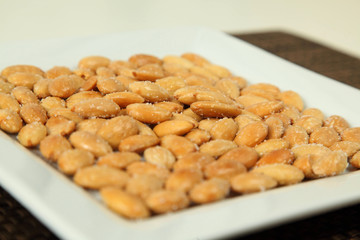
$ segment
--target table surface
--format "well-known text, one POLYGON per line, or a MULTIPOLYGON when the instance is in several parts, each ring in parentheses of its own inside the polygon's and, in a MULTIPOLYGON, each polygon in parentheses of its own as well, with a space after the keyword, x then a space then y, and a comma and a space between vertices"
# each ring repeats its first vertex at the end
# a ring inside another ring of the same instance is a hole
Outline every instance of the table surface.
MULTIPOLYGON (((235 36, 290 61, 309 69, 329 77, 360 89, 360 59, 355 58, 303 38, 282 32, 260 32, 262 33, 242 34, 235 35, 235 36)), ((309 218, 300 220, 283 225, 267 229, 244 236, 240 239, 246 240, 267 239, 291 239, 295 236, 300 239, 334 239, 338 240, 353 239, 360 239, 360 222, 356 220, 360 214, 360 204, 358 204, 309 218)), ((46 240, 59 239, 50 231, 0 186, 0 239, 7 239, 38 240, 42 239, 46 240)))

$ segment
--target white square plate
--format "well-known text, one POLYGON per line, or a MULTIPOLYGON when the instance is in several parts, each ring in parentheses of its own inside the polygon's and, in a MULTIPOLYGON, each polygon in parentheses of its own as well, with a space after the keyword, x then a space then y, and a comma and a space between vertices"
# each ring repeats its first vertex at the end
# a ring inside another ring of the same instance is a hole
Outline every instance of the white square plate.
MULTIPOLYGON (((203 239, 216 238, 246 233, 263 228, 283 223, 354 203, 360 202, 360 172, 353 172, 334 177, 301 183, 293 186, 282 187, 262 193, 236 197, 215 203, 192 208, 175 213, 155 217, 148 220, 134 222, 126 220, 109 211, 92 195, 72 183, 68 178, 21 146, 13 139, 0 133, 0 181, 3 187, 13 195, 38 218, 61 238, 83 240, 102 239, 203 239)), ((327 115, 337 114, 346 118, 352 126, 360 126, 360 110, 353 105, 360 102, 360 91, 295 65, 244 42, 220 32, 205 28, 192 28, 156 29, 98 36, 7 43, 0 46, 0 69, 13 64, 29 64, 38 66, 46 70, 52 67, 61 65, 74 68, 81 57, 92 55, 102 55, 114 59, 126 59, 133 54, 140 53, 152 54, 160 57, 171 54, 179 55, 185 52, 194 52, 207 58, 214 63, 227 67, 236 75, 244 76, 250 83, 265 82, 271 83, 285 90, 295 90, 303 97, 307 107, 317 107, 327 115)))

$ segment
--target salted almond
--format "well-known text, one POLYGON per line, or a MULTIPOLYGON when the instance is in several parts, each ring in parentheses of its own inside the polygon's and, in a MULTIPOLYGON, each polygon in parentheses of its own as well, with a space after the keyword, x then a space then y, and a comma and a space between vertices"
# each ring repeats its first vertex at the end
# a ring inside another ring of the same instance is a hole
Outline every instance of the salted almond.
POLYGON ((323 113, 320 109, 314 108, 306 108, 308 109, 304 109, 301 114, 304 115, 308 115, 318 118, 323 121, 325 120, 324 114, 323 113))
POLYGON ((74 112, 67 108, 59 107, 60 108, 56 108, 50 109, 48 111, 48 115, 51 117, 58 117, 60 116, 70 120, 76 123, 80 123, 83 119, 79 114, 74 112))
POLYGON ((153 129, 157 136, 162 137, 166 135, 183 135, 189 132, 194 126, 191 122, 184 120, 170 120, 157 124, 153 129))
POLYGON ((188 109, 184 109, 182 113, 183 114, 187 116, 191 117, 197 121, 203 120, 201 119, 203 118, 191 110, 191 108, 186 108, 188 109))
POLYGON ((191 152, 195 152, 196 150, 196 145, 192 142, 186 138, 182 136, 172 135, 167 135, 161 138, 161 146, 168 149, 169 150, 177 157, 184 155, 191 152))
POLYGON ((351 126, 349 124, 343 117, 337 115, 333 115, 329 117, 324 121, 324 126, 328 127, 332 127, 333 128, 339 133, 340 133, 351 126))
POLYGON ((121 69, 126 68, 133 68, 138 67, 133 63, 128 61, 122 60, 112 60, 108 66, 109 70, 110 69, 118 75, 120 75, 119 72, 121 69))
POLYGON ((342 140, 347 141, 360 142, 360 127, 351 127, 353 128, 348 128, 343 131, 342 130, 341 136, 342 140))
POLYGON ((94 90, 97 84, 98 77, 96 76, 89 76, 91 77, 85 78, 85 80, 82 84, 79 90, 80 91, 89 91, 94 90))
POLYGON ((19 86, 12 89, 11 93, 20 104, 33 103, 39 103, 38 97, 34 94, 35 93, 28 88, 23 86, 19 86))
POLYGON ((12 110, 8 109, 0 109, 0 129, 8 133, 16 133, 20 131, 23 126, 23 122, 19 114, 16 112, 12 110))
POLYGON ((332 145, 329 148, 333 151, 341 151, 345 153, 348 157, 352 157, 354 154, 360 150, 360 144, 359 142, 347 141, 340 141, 336 142, 332 145))
POLYGON ((233 99, 235 99, 240 96, 240 88, 236 81, 235 81, 230 78, 224 78, 216 82, 215 87, 219 89, 222 92, 229 97, 233 99))
POLYGON ((205 87, 209 92, 209 90, 214 91, 212 90, 218 91, 214 86, 215 82, 214 79, 209 79, 203 76, 202 76, 195 74, 194 74, 189 71, 188 77, 187 75, 184 80, 187 87, 188 86, 192 86, 205 87))
POLYGON ((103 94, 109 94, 109 93, 125 91, 126 89, 124 85, 114 77, 98 77, 96 86, 99 91, 103 94))
POLYGON ((282 121, 284 128, 286 128, 292 124, 292 122, 291 118, 286 115, 282 113, 276 113, 269 115, 268 118, 270 117, 274 117, 278 118, 282 121))
POLYGON ((260 102, 249 106, 244 109, 255 114, 261 117, 272 114, 278 112, 279 112, 284 108, 284 104, 282 102, 278 101, 268 101, 264 102, 260 102))
POLYGON ((164 75, 166 76, 173 77, 178 77, 185 78, 190 75, 190 72, 188 68, 185 68, 185 67, 178 64, 169 62, 170 63, 163 63, 162 66, 164 71, 164 75))
POLYGON ((197 92, 201 91, 205 91, 209 92, 209 89, 203 86, 186 86, 176 90, 173 94, 174 97, 180 102, 184 104, 189 105, 197 101, 196 96, 197 92))
POLYGON ((218 178, 213 178, 206 180, 194 186, 191 190, 189 194, 190 199, 194 202, 200 204, 204 204, 221 200, 223 199, 229 194, 230 190, 230 184, 227 180, 218 178))
POLYGON ((149 207, 150 209, 156 213, 166 213, 171 212, 178 211, 185 208, 189 206, 190 202, 187 196, 184 192, 180 191, 168 190, 160 190, 150 194, 146 199, 146 203, 149 207))
POLYGON ((174 55, 166 55, 163 59, 164 63, 169 63, 176 64, 182 66, 186 68, 190 68, 194 66, 194 64, 190 61, 187 59, 174 55))
POLYGON ((7 93, 7 94, 11 93, 12 89, 16 86, 14 84, 7 82, 1 78, 0 79, 0 92, 3 93, 7 93))
POLYGON ((209 63, 209 61, 205 58, 197 54, 193 53, 185 53, 181 55, 181 58, 183 58, 191 62, 196 65, 201 66, 203 66, 209 63))
POLYGON ((63 98, 67 98, 69 97, 77 91, 82 85, 84 81, 84 80, 76 75, 63 75, 49 81, 48 90, 51 96, 53 96, 63 98))
POLYGON ((249 116, 244 114, 241 114, 239 115, 234 119, 238 126, 238 131, 241 131, 241 129, 250 123, 252 123, 260 120, 256 120, 249 116))
POLYGON ((42 70, 38 67, 31 65, 12 65, 7 67, 2 70, 1 75, 7 78, 11 75, 18 72, 25 73, 37 74, 43 76, 44 74, 43 70, 42 70))
POLYGON ((254 104, 256 104, 262 102, 269 101, 269 100, 265 98, 260 96, 252 95, 248 94, 250 95, 243 95, 236 98, 235 101, 243 105, 245 108, 254 104))
POLYGON ((46 111, 50 112, 51 110, 57 108, 64 108, 66 107, 66 103, 65 100, 58 97, 55 97, 49 96, 45 98, 44 98, 40 101, 40 105, 44 107, 46 111))
POLYGON ((302 99, 300 95, 296 92, 289 90, 288 91, 284 91, 279 94, 279 99, 287 105, 288 105, 296 107, 299 111, 302 111, 304 107, 304 104, 302 99))
POLYGON ((217 140, 212 140, 200 146, 199 151, 203 153, 206 153, 214 157, 218 157, 224 154, 232 149, 236 148, 237 146, 233 141, 221 139, 215 139, 217 140))
POLYGON ((106 121, 106 119, 100 118, 93 118, 89 119, 86 119, 80 122, 76 125, 76 129, 79 131, 86 131, 94 133, 96 133, 106 121))
POLYGON ((163 102, 158 102, 154 104, 155 106, 163 108, 170 111, 171 112, 175 113, 179 113, 183 111, 183 105, 177 102, 173 102, 165 101, 163 102))
POLYGON ((292 165, 284 164, 271 164, 269 165, 264 165, 253 169, 251 172, 264 174, 273 178, 277 181, 279 185, 288 185, 295 184, 300 182, 304 179, 304 175, 302 171, 296 167, 292 165))
POLYGON ((118 76, 116 78, 121 82, 127 87, 128 87, 127 83, 133 82, 139 80, 134 78, 134 73, 135 69, 131 67, 129 68, 122 68, 118 70, 118 76))
POLYGON ((143 97, 138 94, 131 92, 113 92, 115 93, 110 93, 104 96, 105 99, 110 99, 120 106, 118 107, 125 108, 129 105, 135 103, 142 103, 146 100, 143 97))
POLYGON ((327 147, 329 147, 335 143, 341 140, 341 139, 339 135, 334 129, 335 128, 325 127, 321 127, 316 129, 310 134, 309 143, 316 143, 321 144, 327 147))
POLYGON ((173 114, 169 111, 159 107, 157 107, 151 104, 141 103, 135 103, 127 106, 126 108, 128 115, 132 116, 135 119, 141 122, 153 124, 165 121, 171 119, 172 115, 173 114))
POLYGON ((110 209, 124 217, 131 219, 142 219, 146 218, 150 216, 150 212, 146 205, 140 198, 126 192, 118 188, 114 187, 101 188, 100 192, 101 198, 110 209))
POLYGON ((178 159, 173 166, 174 171, 177 171, 181 169, 195 169, 201 171, 205 168, 205 166, 209 164, 214 161, 215 161, 215 158, 208 154, 199 152, 192 152, 185 154, 178 157, 178 159))
POLYGON ((259 192, 274 188, 278 185, 277 181, 273 178, 267 175, 262 174, 254 172, 250 172, 246 173, 243 173, 236 176, 231 179, 231 187, 233 191, 244 194, 250 193, 259 192))
POLYGON ((274 84, 266 83, 256 83, 251 85, 250 85, 246 88, 251 89, 253 89, 262 90, 272 94, 277 95, 280 93, 280 89, 276 86, 274 84))
POLYGON ((131 177, 127 183, 125 188, 128 193, 135 195, 143 199, 145 199, 152 193, 159 190, 163 189, 164 184, 164 180, 154 175, 136 175, 132 177, 131 177))
POLYGON ((20 112, 20 105, 16 99, 9 94, 4 93, 0 93, 0 109, 9 109, 18 113, 20 112))
POLYGON ((352 166, 356 168, 360 168, 360 153, 359 151, 351 157, 349 162, 351 165, 352 166))
POLYGON ((243 107, 237 104, 228 104, 219 102, 209 101, 197 101, 199 102, 195 102, 190 105, 191 110, 195 112, 197 114, 203 117, 235 117, 241 114, 242 108, 243 107))
POLYGON ((203 120, 199 121, 198 129, 204 130, 210 132, 213 127, 218 120, 219 122, 219 119, 215 118, 208 118, 204 119, 201 119, 203 120))
POLYGON ((103 123, 97 132, 98 135, 100 136, 110 144, 114 149, 117 148, 122 140, 130 136, 136 135, 139 132, 137 123, 132 117, 126 116, 119 116, 108 120, 103 123))
POLYGON ((58 134, 63 136, 68 135, 73 132, 76 128, 76 124, 73 121, 60 116, 56 116, 58 117, 51 117, 47 120, 46 125, 47 130, 49 134, 49 135, 53 134, 57 135, 58 134))
POLYGON ((259 88, 251 87, 254 85, 249 85, 241 90, 240 95, 243 96, 248 95, 252 95, 264 98, 268 100, 273 101, 277 99, 278 98, 277 95, 279 93, 276 93, 259 88))
POLYGON ((78 63, 78 67, 81 68, 89 68, 87 69, 95 70, 100 67, 107 67, 110 63, 110 59, 107 58, 102 56, 89 56, 82 58, 78 63))
POLYGON ((294 154, 296 158, 300 157, 301 156, 310 154, 314 159, 317 159, 321 157, 330 153, 331 151, 330 149, 320 144, 304 144, 300 145, 297 145, 291 148, 291 150, 294 154))
POLYGON ((252 168, 254 166, 257 161, 259 157, 258 153, 252 148, 245 146, 246 145, 241 145, 225 153, 221 156, 220 156, 218 160, 233 160, 237 161, 241 163, 248 169, 252 168))
POLYGON ((314 174, 314 173, 311 165, 313 160, 312 159, 314 155, 309 154, 305 154, 305 155, 298 156, 293 163, 293 167, 294 166, 300 169, 304 174, 306 179, 313 179, 318 177, 314 174))
POLYGON ((295 107, 287 105, 286 104, 282 111, 281 112, 279 112, 285 115, 290 118, 292 123, 295 123, 301 116, 301 114, 299 110, 295 107))
POLYGON ((170 99, 170 95, 167 90, 161 87, 161 86, 149 81, 139 81, 130 84, 129 87, 130 90, 135 93, 138 94, 148 101, 151 102, 157 102, 166 101, 170 99))
POLYGON ((306 129, 301 126, 293 125, 286 127, 283 137, 283 139, 284 139, 288 141, 291 147, 293 147, 297 145, 300 145, 309 143, 309 136, 306 130, 306 129))
POLYGON ((101 98, 91 98, 93 99, 88 99, 77 103, 70 109, 81 116, 85 118, 98 117, 107 118, 116 116, 120 110, 119 106, 116 103, 109 99, 101 98))
POLYGON ((219 80, 219 76, 218 76, 214 73, 208 69, 205 69, 205 66, 202 67, 198 66, 193 66, 189 68, 190 72, 190 73, 206 78, 213 82, 217 82, 215 81, 219 80))
POLYGON ((126 167, 134 162, 137 162, 141 160, 141 156, 139 154, 132 152, 114 152, 101 156, 98 160, 96 164, 99 165, 105 165, 114 167, 122 169, 126 168, 126 167))
POLYGON ((178 120, 187 121, 193 124, 194 128, 197 128, 199 126, 199 122, 194 118, 188 115, 184 114, 184 112, 180 112, 182 113, 173 113, 173 115, 172 119, 174 120, 178 120))
POLYGON ((150 126, 141 122, 137 120, 136 120, 138 127, 139 131, 139 135, 151 135, 149 136, 157 137, 157 135, 155 134, 150 126))
POLYGON ((46 127, 41 123, 39 122, 33 122, 29 124, 28 124, 23 127, 22 127, 17 136, 18 141, 24 146, 27 147, 32 147, 36 146, 46 137, 47 133, 46 127))
POLYGON ((158 64, 147 64, 137 68, 134 72, 133 70, 133 75, 136 79, 144 81, 155 81, 158 79, 165 77, 164 73, 160 65, 158 64))
POLYGON ((185 83, 183 79, 179 77, 170 76, 168 77, 163 78, 156 80, 155 84, 156 83, 157 84, 168 91, 170 94, 174 94, 175 91, 183 87, 185 87, 185 83))
POLYGON ((263 155, 273 151, 276 150, 282 149, 286 149, 290 147, 290 145, 288 141, 284 139, 268 139, 254 147, 254 149, 258 152, 260 156, 264 156, 263 155))
POLYGON ((309 134, 310 134, 316 129, 322 127, 323 123, 321 120, 315 117, 307 115, 304 115, 299 118, 299 119, 295 121, 294 125, 300 126, 304 128, 307 132, 309 134))
POLYGON ((332 151, 327 154, 311 162, 312 169, 314 173, 315 174, 320 177, 324 177, 337 175, 343 173, 346 169, 348 165, 347 157, 345 153, 341 151, 332 151))
POLYGON ((89 99, 97 98, 101 98, 102 97, 101 93, 100 93, 96 91, 81 91, 83 92, 79 92, 72 95, 68 98, 66 100, 66 106, 71 109, 73 106, 82 101, 89 99))
POLYGON ((228 159, 225 159, 221 160, 215 161, 209 164, 205 167, 204 172, 206 178, 221 178, 230 181, 230 179, 239 174, 241 174, 247 172, 247 168, 241 163, 239 161, 228 159))
POLYGON ((41 140, 40 145, 40 151, 43 156, 47 159, 56 162, 62 153, 70 149, 72 149, 70 142, 64 137, 60 135, 50 135, 41 140))
POLYGON ((169 169, 171 169, 176 160, 174 155, 167 149, 163 147, 159 146, 155 146, 153 147, 147 148, 144 152, 144 157, 145 161, 149 162, 153 164, 163 166, 169 169))
POLYGON ((16 86, 22 86, 26 87, 30 89, 33 89, 34 84, 38 81, 43 78, 41 75, 32 73, 24 72, 17 72, 12 74, 7 77, 8 82, 9 82, 15 85, 16 86))
POLYGON ((37 121, 43 124, 45 124, 47 120, 48 119, 46 110, 39 104, 33 103, 27 103, 21 107, 20 114, 20 115, 25 122, 28 123, 35 122, 37 121))
POLYGON ((149 64, 161 64, 162 62, 162 60, 155 56, 147 54, 134 54, 136 55, 132 55, 128 60, 128 64, 129 63, 136 68, 149 64))
POLYGON ((264 122, 268 125, 268 134, 267 138, 270 139, 272 139, 281 138, 285 131, 285 128, 282 120, 279 118, 275 116, 270 115, 264 122))
POLYGON ((155 176, 163 180, 167 179, 170 173, 170 171, 166 167, 150 163, 149 162, 139 161, 140 162, 135 162, 131 164, 127 167, 127 172, 131 177, 149 175, 155 176))
MULTIPOLYGON (((97 77, 95 75, 95 71, 93 69, 87 68, 78 68, 74 70, 73 69, 73 73, 86 81, 83 82, 83 84, 87 85, 88 81, 86 80, 89 80, 89 82, 93 82, 93 79, 97 79, 97 77)), ((96 86, 96 82, 95 80, 95 84, 96 86)), ((84 85, 81 86, 84 87, 84 85)), ((88 88, 87 90, 89 90, 88 88)))
POLYGON ((107 154, 112 152, 112 149, 108 142, 106 141, 98 135, 95 134, 90 132, 84 131, 75 131, 70 135, 69 140, 74 147, 80 149, 81 149, 89 151, 97 157, 99 157, 107 154))
POLYGON ((116 76, 115 72, 110 68, 108 66, 106 67, 98 67, 95 72, 96 72, 96 75, 102 77, 107 78, 111 78, 116 76))
POLYGON ((55 66, 45 72, 45 77, 49 79, 53 79, 62 75, 71 75, 72 73, 72 72, 68 67, 62 66, 55 66))
POLYGON ((182 191, 186 193, 187 192, 191 190, 195 185, 199 183, 203 180, 203 176, 202 172, 196 169, 181 169, 171 173, 167 179, 165 184, 165 188, 168 190, 182 191))
POLYGON ((147 135, 133 135, 127 137, 122 140, 121 141, 118 147, 119 151, 126 152, 134 152, 141 153, 146 149, 153 146, 157 145, 160 141, 158 137, 157 136, 147 135))
POLYGON ((200 90, 195 93, 195 97, 196 101, 211 101, 229 104, 233 104, 234 102, 234 101, 223 93, 219 91, 205 90, 200 90))
POLYGON ((238 130, 238 127, 235 121, 231 118, 224 118, 222 119, 221 119, 215 123, 209 132, 213 140, 214 139, 219 139, 230 140, 232 141, 235 137, 236 134, 238 130))
POLYGON ((242 110, 241 116, 242 115, 243 115, 247 116, 256 121, 262 121, 263 119, 263 118, 251 112, 246 110, 242 110))
POLYGON ((294 154, 288 149, 277 149, 266 153, 257 161, 256 166, 260 166, 270 164, 282 163, 285 164, 291 164, 294 162, 295 158, 294 154))
POLYGON ((225 79, 229 79, 236 82, 238 85, 240 89, 242 89, 246 87, 248 83, 246 79, 240 76, 232 76, 228 77, 225 79))
POLYGON ((208 142, 211 138, 211 136, 209 132, 205 130, 199 129, 195 128, 197 129, 193 129, 188 133, 184 136, 188 139, 199 146, 203 144, 204 143, 208 142))
POLYGON ((125 186, 129 178, 128 174, 124 171, 119 169, 107 166, 92 165, 92 166, 85 167, 78 170, 75 174, 73 179, 76 184, 85 188, 94 189, 99 189, 105 187, 112 186, 121 188, 125 186))
POLYGON ((254 147, 256 145, 260 143, 267 137, 268 133, 268 126, 264 123, 260 121, 257 121, 253 123, 250 123, 241 129, 240 130, 234 140, 235 143, 240 146, 241 145, 245 145, 250 147, 254 147))
POLYGON ((59 170, 68 175, 72 175, 76 173, 79 169, 89 166, 93 165, 95 161, 94 155, 90 152, 85 150, 79 149, 72 149, 64 152, 59 156, 58 163, 59 170))

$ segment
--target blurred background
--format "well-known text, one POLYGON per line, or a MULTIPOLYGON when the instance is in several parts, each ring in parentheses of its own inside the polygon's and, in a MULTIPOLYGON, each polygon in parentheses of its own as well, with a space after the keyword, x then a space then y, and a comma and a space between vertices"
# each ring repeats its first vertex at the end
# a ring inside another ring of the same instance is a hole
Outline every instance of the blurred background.
POLYGON ((251 33, 271 31, 283 31, 295 34, 320 43, 353 56, 360 57, 360 0, 354 0, 204 0, 185 0, 179 1, 169 0, 32 0, 0 0, 0 43, 10 41, 92 35, 150 28, 185 26, 193 25, 209 27, 230 33, 251 33))

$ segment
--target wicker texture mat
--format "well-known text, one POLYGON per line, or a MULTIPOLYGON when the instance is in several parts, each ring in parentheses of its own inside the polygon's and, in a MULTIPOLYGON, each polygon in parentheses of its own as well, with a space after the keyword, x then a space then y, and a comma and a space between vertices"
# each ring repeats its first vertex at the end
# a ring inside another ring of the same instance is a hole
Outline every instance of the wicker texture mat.
MULTIPOLYGON (((281 32, 267 32, 269 33, 247 34, 240 34, 235 36, 290 61, 324 75, 355 87, 360 88, 360 59, 355 58, 318 44, 299 37, 281 32)), ((357 220, 360 215, 360 204, 354 206, 348 207, 310 218, 290 223, 259 232, 244 236, 240 239, 246 240, 283 239, 317 239, 326 240, 330 239, 337 240, 360 239, 360 221, 357 220)), ((12 239, 27 240, 52 240, 58 238, 9 195, 4 189, 0 187, 0 240, 12 239)))

